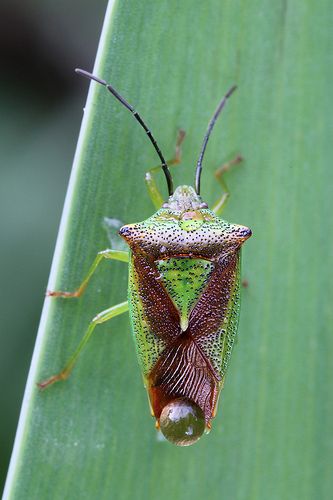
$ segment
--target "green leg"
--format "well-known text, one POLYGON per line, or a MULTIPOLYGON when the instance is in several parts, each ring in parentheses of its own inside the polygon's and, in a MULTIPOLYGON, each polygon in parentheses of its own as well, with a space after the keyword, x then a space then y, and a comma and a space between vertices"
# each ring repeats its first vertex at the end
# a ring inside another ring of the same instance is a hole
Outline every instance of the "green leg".
POLYGON ((48 296, 65 298, 80 297, 85 290, 91 278, 102 259, 111 259, 120 261, 124 262, 128 262, 129 258, 129 255, 127 251, 124 251, 108 249, 98 253, 86 276, 78 288, 74 292, 56 291, 47 291, 46 295, 48 296))
MULTIPOLYGON (((156 209, 161 208, 165 200, 163 198, 158 188, 155 179, 153 175, 160 171, 161 167, 160 165, 148 170, 145 175, 145 180, 149 195, 156 209)), ((178 132, 175 151, 175 155, 172 159, 167 161, 168 166, 171 166, 179 164, 181 160, 181 145, 184 139, 185 135, 185 131, 181 129, 178 132)))
POLYGON ((71 372, 82 350, 85 346, 89 340, 96 326, 101 323, 105 322, 127 311, 128 311, 128 302, 126 301, 107 309, 103 311, 93 318, 87 330, 74 353, 69 359, 64 367, 58 374, 54 375, 43 381, 37 384, 42 390, 56 382, 61 381, 67 379, 71 372))
POLYGON ((212 207, 212 211, 213 211, 218 215, 220 215, 225 207, 227 200, 229 199, 230 193, 224 178, 223 179, 223 174, 230 170, 233 166, 241 162, 244 159, 239 155, 232 160, 224 164, 215 171, 215 176, 222 187, 223 191, 221 196, 215 203, 212 207))

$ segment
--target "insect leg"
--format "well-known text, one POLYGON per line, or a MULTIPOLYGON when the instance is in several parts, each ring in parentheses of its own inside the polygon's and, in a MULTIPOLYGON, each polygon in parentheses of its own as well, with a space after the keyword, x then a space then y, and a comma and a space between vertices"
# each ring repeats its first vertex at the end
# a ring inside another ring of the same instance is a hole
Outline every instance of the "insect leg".
POLYGON ((99 264, 103 258, 116 260, 124 262, 128 262, 129 256, 128 252, 126 251, 108 249, 98 253, 89 270, 86 276, 82 282, 79 286, 74 292, 58 291, 47 291, 46 296, 58 297, 67 298, 80 297, 85 290, 91 278, 99 264))
POLYGON ((235 165, 239 164, 243 160, 242 156, 238 155, 235 158, 224 164, 218 168, 215 172, 215 176, 218 181, 222 187, 223 191, 221 196, 214 204, 211 209, 217 214, 221 214, 225 206, 228 199, 229 199, 230 193, 224 178, 223 175, 228 171, 235 165))
POLYGON ((90 323, 88 328, 78 346, 73 354, 69 359, 64 367, 58 374, 54 375, 43 381, 37 384, 42 390, 49 386, 56 382, 61 381, 67 379, 71 372, 82 350, 85 346, 89 340, 96 326, 101 323, 105 322, 123 313, 128 311, 128 302, 126 301, 109 308, 96 315, 90 323))
MULTIPOLYGON (((157 186, 154 176, 162 167, 159 165, 148 170, 145 175, 145 180, 149 195, 156 209, 160 209, 165 200, 163 198, 157 186)), ((181 145, 184 139, 185 135, 185 130, 179 129, 177 137, 175 150, 175 154, 172 159, 167 161, 168 167, 179 164, 181 160, 181 145)))

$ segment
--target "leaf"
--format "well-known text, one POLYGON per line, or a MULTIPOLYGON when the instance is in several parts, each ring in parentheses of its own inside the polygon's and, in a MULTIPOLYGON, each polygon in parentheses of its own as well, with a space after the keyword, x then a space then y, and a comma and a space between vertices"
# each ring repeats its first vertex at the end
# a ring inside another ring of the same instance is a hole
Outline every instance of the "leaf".
MULTIPOLYGON (((157 440, 141 380, 126 316, 99 327, 69 380, 42 393, 36 389, 36 382, 59 370, 82 336, 91 317, 108 306, 124 300, 126 293, 126 264, 104 262, 81 300, 46 300, 28 382, 4 498, 57 498, 103 499, 116 498, 247 499, 330 498, 332 487, 331 461, 332 379, 331 375, 333 266, 331 205, 333 180, 332 160, 332 25, 330 2, 231 2, 209 1, 128 2, 109 3, 94 72, 111 83, 143 114, 165 154, 172 157, 177 131, 181 126, 188 132, 183 149, 183 164, 173 169, 176 183, 193 183, 194 167, 208 121, 222 94, 235 82, 239 86, 214 130, 205 157, 201 193, 211 205, 220 194, 212 173, 226 158, 241 152, 246 161, 228 174, 227 182, 232 195, 224 217, 251 227, 255 236, 243 247, 243 275, 250 285, 244 289, 239 341, 234 352, 212 432, 193 447, 181 449, 157 440)), ((156 154, 129 113, 102 88, 93 83, 90 90, 67 197, 49 285, 50 289, 75 288, 98 251, 109 246, 103 223, 105 216, 128 222, 142 220, 153 212, 144 187, 144 172, 156 163, 156 154)), ((158 179, 166 197, 165 182, 161 173, 158 179)))

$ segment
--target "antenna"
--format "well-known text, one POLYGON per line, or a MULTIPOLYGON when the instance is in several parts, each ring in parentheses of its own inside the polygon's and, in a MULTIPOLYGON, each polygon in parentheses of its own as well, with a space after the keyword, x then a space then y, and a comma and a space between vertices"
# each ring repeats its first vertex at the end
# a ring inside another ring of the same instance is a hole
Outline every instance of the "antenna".
POLYGON ((75 72, 106 87, 116 99, 122 103, 132 114, 134 117, 144 129, 146 133, 158 155, 161 161, 161 166, 165 175, 167 183, 169 195, 170 197, 173 193, 173 182, 171 174, 166 162, 151 132, 139 114, 118 92, 109 84, 105 81, 84 70, 80 69, 75 69, 75 72))
POLYGON ((209 138, 216 121, 222 110, 227 100, 236 89, 236 84, 229 89, 229 90, 222 99, 219 104, 213 116, 210 121, 205 135, 197 164, 195 178, 195 189, 197 194, 200 195, 200 183, 202 167, 202 162, 203 158, 209 138))

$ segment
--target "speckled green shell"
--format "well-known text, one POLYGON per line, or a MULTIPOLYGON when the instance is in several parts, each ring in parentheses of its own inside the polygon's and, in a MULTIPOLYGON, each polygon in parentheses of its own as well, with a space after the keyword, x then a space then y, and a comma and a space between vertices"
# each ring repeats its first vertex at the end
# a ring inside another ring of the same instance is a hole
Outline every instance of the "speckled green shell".
POLYGON ((243 226, 231 224, 220 218, 207 208, 192 210, 177 210, 167 207, 161 209, 146 221, 124 226, 120 233, 130 246, 129 285, 129 304, 132 329, 139 362, 149 394, 154 415, 158 418, 163 407, 173 397, 188 397, 203 409, 207 423, 214 415, 218 396, 221 389, 233 346, 238 324, 240 297, 240 246, 251 234, 249 229, 243 226))
MULTIPOLYGON (((183 321, 187 323, 190 313, 199 298, 200 294, 207 285, 213 267, 213 263, 199 259, 174 258, 169 260, 161 260, 156 263, 160 276, 161 281, 179 312, 183 321), (198 277, 198 282, 193 282, 193 277, 198 277), (181 269, 182 276, 179 275, 181 269)), ((224 320, 218 330, 200 339, 200 344, 222 381, 222 379, 226 371, 232 348, 237 331, 240 305, 239 283, 240 279, 240 255, 238 255, 234 276, 234 285, 230 291, 230 296, 224 320)), ((133 263, 133 255, 131 255, 129 270, 129 300, 131 324, 139 362, 143 374, 147 376, 158 359, 165 346, 165 342, 157 335, 152 332, 145 317, 144 308, 138 292, 138 283, 139 277, 136 272, 133 263)))

